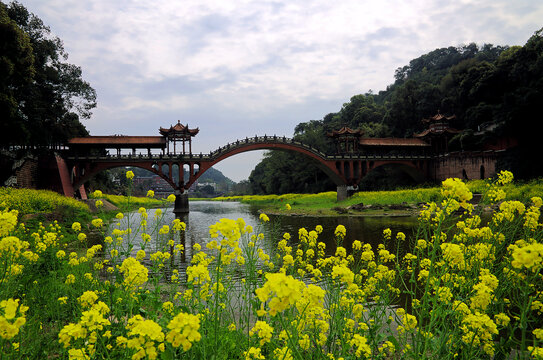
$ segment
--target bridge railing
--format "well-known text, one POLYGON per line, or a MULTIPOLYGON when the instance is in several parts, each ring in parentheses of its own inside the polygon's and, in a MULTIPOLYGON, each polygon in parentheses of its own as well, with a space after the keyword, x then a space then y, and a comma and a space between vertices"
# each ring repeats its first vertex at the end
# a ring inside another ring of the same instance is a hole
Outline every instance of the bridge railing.
POLYGON ((320 157, 324 160, 381 160, 419 160, 432 158, 428 155, 418 154, 389 154, 373 152, 346 154, 328 155, 310 145, 304 143, 284 136, 279 136, 275 135, 271 136, 266 135, 262 136, 255 135, 254 137, 247 137, 227 144, 205 154, 203 153, 197 154, 193 153, 189 154, 152 154, 131 154, 111 154, 96 156, 91 156, 87 155, 83 156, 68 156, 68 159, 85 159, 101 161, 118 161, 120 162, 129 160, 134 161, 164 160, 175 161, 196 161, 200 160, 207 161, 213 161, 222 155, 237 149, 248 145, 263 144, 288 144, 310 152, 320 157))
POLYGON ((255 135, 255 137, 247 137, 244 139, 239 139, 234 142, 226 144, 211 152, 210 151, 210 156, 215 158, 223 154, 244 146, 250 144, 289 144, 309 151, 325 159, 328 155, 317 149, 311 146, 306 144, 284 136, 279 136, 275 135, 271 136, 266 135, 262 136, 255 135))
MULTIPOLYGON (((75 156, 68 156, 67 159, 72 160, 116 161, 120 162, 127 161, 154 161, 152 160, 161 161, 196 161, 200 160, 205 161, 211 161, 223 154, 242 146, 230 144, 220 148, 207 154, 151 154, 150 156, 141 154, 136 155, 128 154, 91 155, 75 156)), ((411 154, 392 154, 392 155, 372 153, 360 154, 327 155, 314 148, 304 146, 300 146, 300 142, 295 142, 291 143, 318 155, 325 160, 405 160, 423 160, 435 157, 434 156, 411 154)))

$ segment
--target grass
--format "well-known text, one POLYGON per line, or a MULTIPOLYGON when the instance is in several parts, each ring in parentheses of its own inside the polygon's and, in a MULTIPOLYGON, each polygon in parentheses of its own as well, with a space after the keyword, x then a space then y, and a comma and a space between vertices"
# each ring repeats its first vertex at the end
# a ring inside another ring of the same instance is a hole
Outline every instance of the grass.
POLYGON ((103 194, 97 197, 91 194, 90 197, 92 199, 104 199, 116 206, 122 211, 130 211, 136 209, 140 207, 151 208, 157 208, 162 207, 171 206, 171 203, 163 199, 151 197, 135 197, 133 196, 129 197, 121 195, 117 195, 103 194))
MULTIPOLYGON (((45 190, 23 189, 0 187, 0 209, 17 210, 19 220, 24 223, 26 228, 33 231, 40 229, 44 223, 57 222, 63 229, 70 228, 73 222, 81 223, 89 232, 91 228, 90 221, 98 215, 92 212, 87 204, 74 198, 69 198, 53 191, 45 190)), ((114 218, 118 213, 136 210, 141 207, 150 208, 158 208, 172 205, 165 200, 148 197, 130 197, 106 194, 102 194, 101 199, 106 199, 120 210, 101 211, 99 215, 107 223, 114 218)), ((70 247, 77 241, 63 230, 62 235, 70 239, 70 247)), ((90 199, 99 200, 91 194, 90 199)))
MULTIPOLYGON (((347 199, 338 203, 336 192, 326 192, 315 194, 254 195, 230 196, 205 199, 215 201, 237 201, 257 206, 266 212, 285 214, 289 213, 319 215, 368 214, 382 213, 382 210, 350 211, 342 211, 350 206, 361 204, 385 207, 385 211, 390 212, 386 207, 393 205, 407 204, 416 207, 420 204, 438 200, 441 196, 441 187, 435 187, 404 189, 389 191, 363 191, 357 192, 347 199), (291 210, 287 210, 287 204, 291 206, 291 210)), ((507 194, 506 200, 516 199, 527 203, 532 196, 540 196, 543 192, 543 179, 538 179, 524 183, 520 182, 504 185, 504 190, 507 194)), ((480 194, 486 192, 488 182, 481 180, 475 180, 466 183, 471 192, 480 194)), ((488 199, 483 199, 483 203, 488 204, 488 199)))

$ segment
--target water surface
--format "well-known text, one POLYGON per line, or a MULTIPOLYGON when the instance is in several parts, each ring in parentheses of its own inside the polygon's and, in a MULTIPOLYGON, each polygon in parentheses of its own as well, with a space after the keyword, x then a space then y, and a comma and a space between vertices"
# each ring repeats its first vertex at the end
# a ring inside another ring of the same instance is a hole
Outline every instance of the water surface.
MULTIPOLYGON (((184 236, 185 255, 180 261, 186 264, 179 264, 183 268, 191 260, 193 244, 200 244, 205 251, 207 242, 211 240, 209 234, 209 226, 224 218, 235 219, 242 218, 247 225, 251 225, 256 231, 266 233, 265 243, 272 249, 287 231, 291 236, 291 245, 296 245, 298 237, 298 230, 303 227, 308 231, 314 230, 317 225, 321 225, 324 229, 318 240, 326 243, 326 253, 330 255, 335 252, 336 244, 334 236, 334 231, 338 225, 343 225, 348 230, 342 245, 349 251, 354 240, 359 240, 371 244, 373 248, 383 241, 383 232, 384 228, 390 228, 394 234, 401 231, 408 236, 416 229, 417 223, 416 217, 396 216, 323 216, 269 215, 270 221, 263 226, 259 219, 260 213, 257 207, 237 202, 195 201, 190 203, 190 212, 181 219, 187 226, 184 236)), ((159 210, 164 213, 163 223, 170 225, 175 218, 172 207, 159 210)), ((148 214, 148 229, 155 228, 155 209, 149 209, 148 214)), ((140 215, 137 211, 130 214, 132 228, 140 222, 140 215)), ((140 239, 136 236, 133 242, 134 244, 133 255, 139 248, 140 239)), ((146 250, 153 251, 159 247, 156 243, 151 243, 146 250)), ((127 225, 127 216, 121 223, 121 228, 127 225)))

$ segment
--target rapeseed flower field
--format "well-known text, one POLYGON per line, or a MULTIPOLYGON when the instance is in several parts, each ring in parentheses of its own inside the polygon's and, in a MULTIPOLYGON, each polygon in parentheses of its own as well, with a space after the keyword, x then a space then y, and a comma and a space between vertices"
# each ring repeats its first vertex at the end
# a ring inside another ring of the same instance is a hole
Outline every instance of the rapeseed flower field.
POLYGON ((19 221, 19 213, 3 203, 0 215, 0 359, 36 358, 89 359, 446 359, 543 359, 543 248, 540 212, 543 201, 538 195, 525 202, 509 199, 506 190, 514 176, 504 171, 495 180, 484 183, 484 198, 496 209, 486 221, 471 202, 472 190, 459 179, 444 180, 437 196, 420 211, 418 229, 413 235, 383 229, 382 243, 375 247, 357 240, 347 249, 342 242, 349 230, 341 225, 334 229, 334 250, 326 252, 327 243, 322 238, 322 225, 312 229, 300 228, 296 234, 269 232, 270 218, 262 213, 259 227, 252 228, 242 219, 223 219, 209 226, 209 239, 186 249, 184 239, 185 224, 179 220, 164 224, 162 211, 155 212, 157 226, 148 226, 148 211, 142 206, 136 214, 117 214, 110 232, 105 219, 98 217, 87 226, 76 221, 65 229, 56 221, 31 230, 19 221), (90 229, 103 240, 97 244, 88 243, 90 229), (178 263, 188 255, 184 267, 178 263))

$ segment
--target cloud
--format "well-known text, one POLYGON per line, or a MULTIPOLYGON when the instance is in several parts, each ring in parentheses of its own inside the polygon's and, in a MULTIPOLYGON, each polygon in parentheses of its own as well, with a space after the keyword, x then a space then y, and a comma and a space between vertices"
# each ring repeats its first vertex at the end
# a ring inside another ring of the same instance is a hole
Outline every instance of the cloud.
MULTIPOLYGON (((98 92, 98 107, 86 125, 92 134, 129 133, 138 135, 155 134, 158 128, 180 120, 202 129, 194 146, 204 153, 236 138, 266 133, 290 136, 297 123, 322 117, 337 110, 355 94, 383 90, 392 83, 395 69, 405 65, 412 59, 440 47, 455 46, 471 42, 501 45, 522 45, 541 25, 543 3, 530 0, 428 0, 338 1, 316 0, 297 2, 279 0, 202 2, 194 0, 153 2, 137 0, 105 1, 47 0, 22 0, 29 10, 37 14, 63 41, 71 62, 82 67, 84 76, 98 92)), ((239 162, 247 168, 254 168, 256 155, 239 162)))

